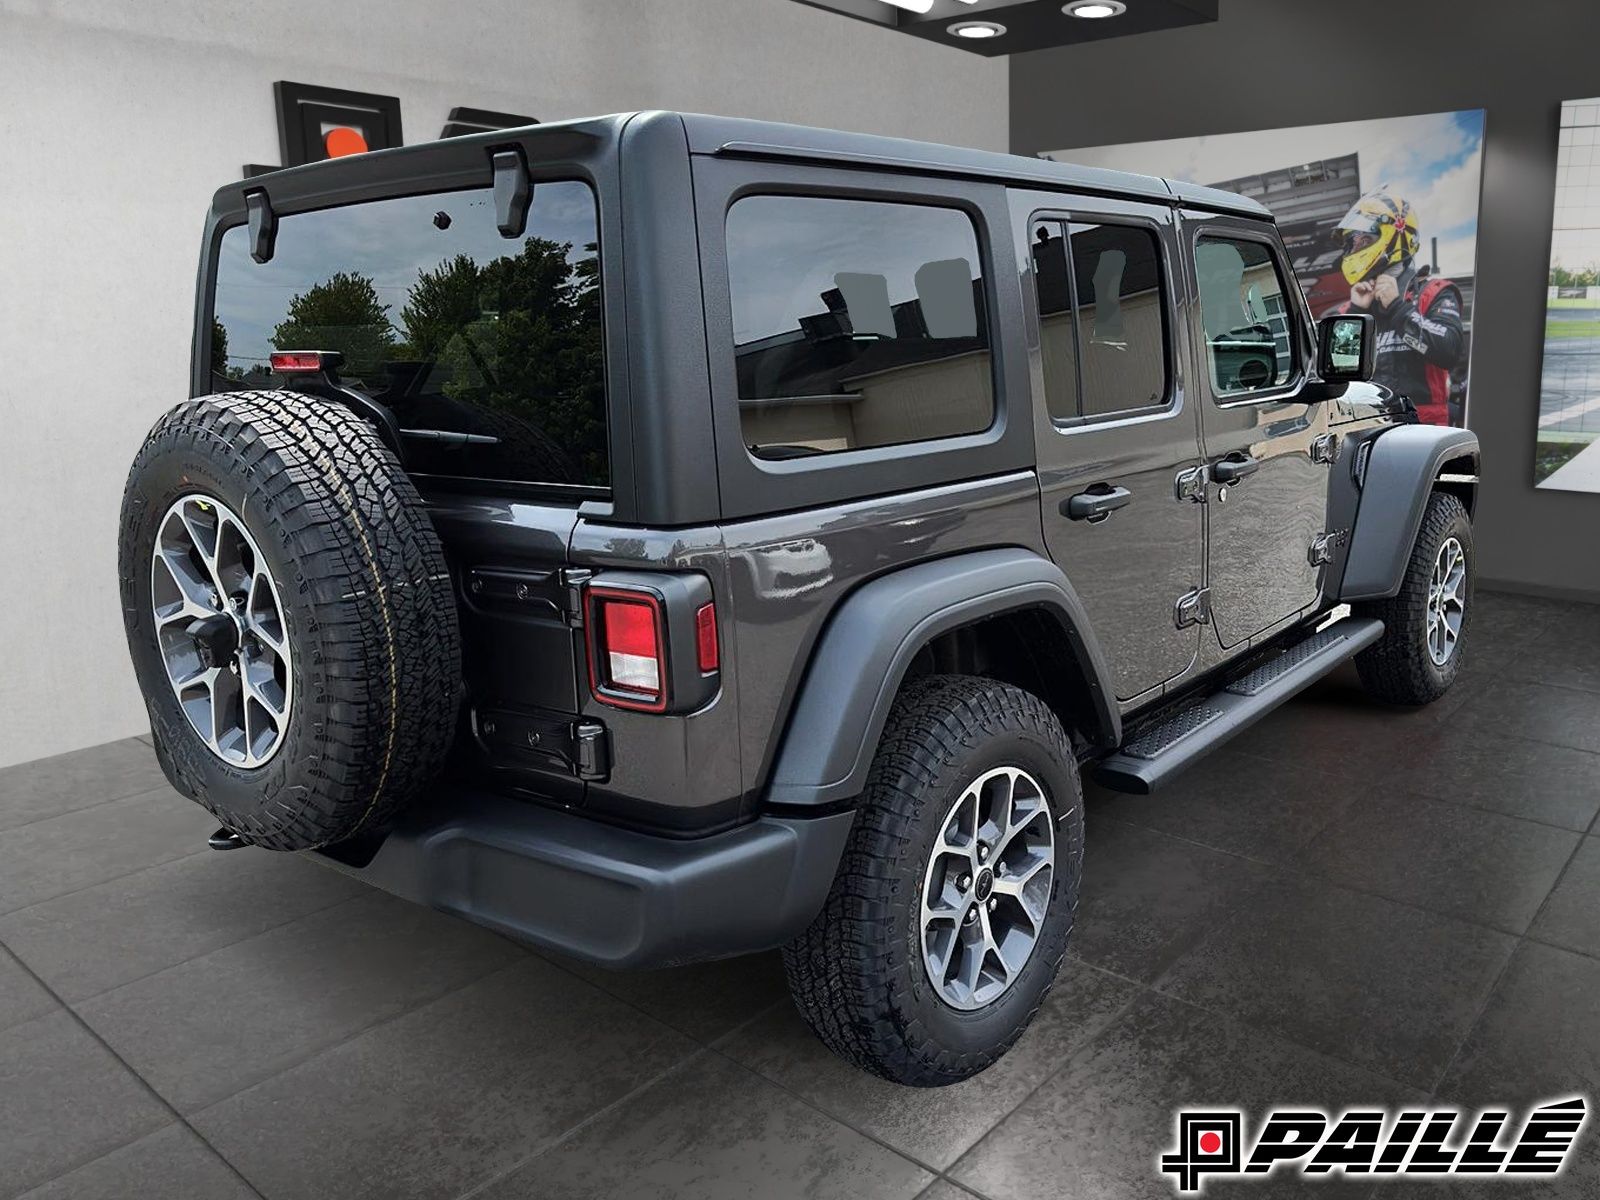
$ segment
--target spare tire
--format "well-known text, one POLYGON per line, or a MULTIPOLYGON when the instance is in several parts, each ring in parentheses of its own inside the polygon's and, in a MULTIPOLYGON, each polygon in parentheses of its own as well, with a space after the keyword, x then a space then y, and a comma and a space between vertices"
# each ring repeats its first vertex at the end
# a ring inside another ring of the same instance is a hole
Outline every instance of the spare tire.
POLYGON ((131 469, 123 500, 119 548, 123 616, 133 663, 148 711, 158 757, 172 782, 246 842, 278 850, 310 850, 383 826, 436 773, 453 741, 461 691, 460 635, 451 582, 440 542, 413 484, 371 425, 341 406, 290 391, 215 394, 187 401, 167 412, 151 430, 131 469))

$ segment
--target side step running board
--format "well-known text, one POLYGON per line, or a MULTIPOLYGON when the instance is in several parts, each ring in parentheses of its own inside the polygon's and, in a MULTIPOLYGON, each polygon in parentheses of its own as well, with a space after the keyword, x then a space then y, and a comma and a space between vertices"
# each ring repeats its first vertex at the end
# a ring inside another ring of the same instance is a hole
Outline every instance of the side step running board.
POLYGON ((1093 774, 1102 785, 1127 793, 1147 794, 1194 761, 1238 733, 1378 639, 1383 634, 1384 624, 1377 619, 1348 617, 1286 648, 1281 654, 1156 725, 1139 731, 1137 736, 1094 767, 1093 774))

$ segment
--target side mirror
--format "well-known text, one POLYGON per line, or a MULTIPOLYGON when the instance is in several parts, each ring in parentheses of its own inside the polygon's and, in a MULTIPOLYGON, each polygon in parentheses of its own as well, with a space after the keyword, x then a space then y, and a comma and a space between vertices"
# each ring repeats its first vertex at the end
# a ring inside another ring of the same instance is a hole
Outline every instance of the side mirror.
POLYGON ((1319 324, 1318 372, 1322 380, 1330 383, 1371 381, 1375 373, 1376 351, 1376 334, 1374 318, 1369 314, 1348 313, 1324 317, 1319 324))

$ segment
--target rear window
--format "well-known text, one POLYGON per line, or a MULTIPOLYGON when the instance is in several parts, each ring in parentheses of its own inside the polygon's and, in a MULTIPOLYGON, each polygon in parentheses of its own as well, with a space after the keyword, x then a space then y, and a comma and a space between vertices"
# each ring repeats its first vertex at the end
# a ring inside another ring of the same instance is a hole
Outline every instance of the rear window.
POLYGON ((746 447, 759 458, 787 458, 907 443, 980 432, 992 425, 995 409, 989 327, 976 231, 970 216, 952 208, 849 199, 766 195, 738 199, 728 213, 726 233, 741 426, 746 447))
POLYGON ((508 239, 498 234, 491 188, 377 201, 282 217, 272 260, 259 265, 250 258, 248 230, 241 225, 224 233, 218 257, 210 361, 213 388, 222 391, 293 385, 269 370, 272 350, 336 350, 344 355, 341 378, 390 407, 404 431, 408 469, 426 474, 602 488, 609 485, 596 209, 593 193, 584 182, 538 182, 523 237, 508 239))

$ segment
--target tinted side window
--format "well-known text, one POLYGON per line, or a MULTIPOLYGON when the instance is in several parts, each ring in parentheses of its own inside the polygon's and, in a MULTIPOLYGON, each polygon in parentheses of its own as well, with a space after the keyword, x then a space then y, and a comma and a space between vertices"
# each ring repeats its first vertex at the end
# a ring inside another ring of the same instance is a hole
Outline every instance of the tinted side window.
POLYGON ((1070 224, 1046 221, 1034 228, 1033 255, 1040 314, 1047 406, 1056 421, 1107 418, 1164 405, 1169 393, 1167 307, 1164 294, 1159 240, 1154 231, 1141 227, 1106 224, 1070 224))
POLYGON ((492 190, 480 189, 388 199, 284 216, 273 257, 262 265, 252 260, 245 226, 225 232, 217 256, 210 366, 213 387, 220 391, 294 385, 270 371, 272 350, 336 350, 343 354, 342 379, 388 405, 405 431, 408 468, 420 473, 602 488, 609 482, 596 203, 592 190, 582 181, 550 181, 535 186, 525 236, 509 240, 498 233, 492 190))
POLYGON ((980 432, 990 427, 995 413, 990 333, 976 232, 970 217, 955 209, 872 201, 767 195, 742 198, 729 209, 726 234, 741 426, 745 444, 757 457, 784 458, 900 444, 980 432))
POLYGON ((1295 353, 1287 291, 1269 245, 1260 241, 1206 237, 1196 244, 1196 264, 1209 371, 1214 392, 1219 396, 1233 396, 1287 385, 1295 370, 1295 353))

